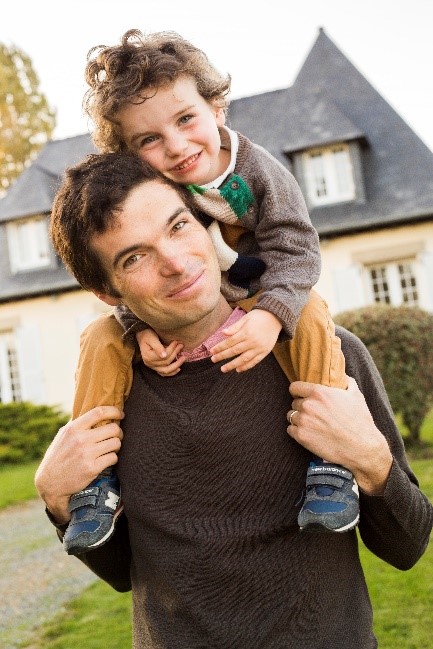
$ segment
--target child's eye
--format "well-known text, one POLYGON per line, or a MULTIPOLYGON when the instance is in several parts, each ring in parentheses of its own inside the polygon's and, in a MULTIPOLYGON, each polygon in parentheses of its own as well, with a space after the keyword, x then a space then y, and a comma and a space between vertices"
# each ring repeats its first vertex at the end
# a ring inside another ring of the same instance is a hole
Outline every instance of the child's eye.
POLYGON ((185 124, 189 122, 193 117, 193 115, 189 114, 182 116, 179 121, 181 124, 185 124))

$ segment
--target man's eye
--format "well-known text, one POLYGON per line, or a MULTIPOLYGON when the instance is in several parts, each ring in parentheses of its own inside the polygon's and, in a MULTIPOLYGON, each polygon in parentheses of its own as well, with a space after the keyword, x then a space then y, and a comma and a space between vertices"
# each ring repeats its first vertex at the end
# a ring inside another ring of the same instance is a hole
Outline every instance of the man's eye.
POLYGON ((175 225, 174 223, 173 229, 175 232, 183 229, 187 222, 186 220, 180 220, 182 221, 178 221, 175 225))
POLYGON ((128 268, 132 266, 143 257, 141 255, 137 253, 137 254, 132 255, 125 260, 124 265, 123 263, 124 268, 128 268))
POLYGON ((157 136, 152 135, 144 138, 140 140, 139 145, 140 148, 145 147, 152 144, 157 140, 157 136))

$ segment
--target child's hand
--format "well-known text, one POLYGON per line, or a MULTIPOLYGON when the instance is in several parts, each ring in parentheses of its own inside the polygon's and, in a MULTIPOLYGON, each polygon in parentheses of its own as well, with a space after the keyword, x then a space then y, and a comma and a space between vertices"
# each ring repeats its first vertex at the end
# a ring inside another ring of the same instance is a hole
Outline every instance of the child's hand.
POLYGON ((236 356, 236 358, 220 367, 222 372, 228 372, 235 369, 238 373, 252 368, 264 358, 273 348, 277 340, 282 327, 281 323, 276 316, 269 312, 261 309, 254 309, 243 317, 237 322, 223 331, 228 338, 211 349, 213 363, 236 356))
POLYGON ((161 376, 168 377, 173 376, 179 372, 180 368, 184 361, 184 357, 176 358, 183 348, 183 345, 174 341, 165 348, 154 331, 149 328, 136 333, 136 335, 143 361, 146 366, 155 371, 161 376))

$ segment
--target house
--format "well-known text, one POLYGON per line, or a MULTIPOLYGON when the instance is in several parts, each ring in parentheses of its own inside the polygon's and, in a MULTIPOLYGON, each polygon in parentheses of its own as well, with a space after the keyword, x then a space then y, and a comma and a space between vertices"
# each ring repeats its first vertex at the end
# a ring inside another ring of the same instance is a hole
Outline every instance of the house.
MULTIPOLYGON (((416 305, 433 313, 433 154, 428 148, 328 37, 322 28, 292 87, 234 100, 230 105, 227 123, 267 149, 295 175, 304 194, 312 221, 319 233, 323 260, 321 276, 316 288, 326 299, 333 314, 375 302, 416 305)), ((108 308, 92 295, 81 290, 56 257, 48 241, 47 228, 53 195, 65 168, 93 150, 89 134, 48 143, 30 167, 26 169, 0 202, 0 401, 29 400, 39 403, 58 404, 69 412, 73 390, 73 377, 79 351, 79 335, 86 323, 108 308)))

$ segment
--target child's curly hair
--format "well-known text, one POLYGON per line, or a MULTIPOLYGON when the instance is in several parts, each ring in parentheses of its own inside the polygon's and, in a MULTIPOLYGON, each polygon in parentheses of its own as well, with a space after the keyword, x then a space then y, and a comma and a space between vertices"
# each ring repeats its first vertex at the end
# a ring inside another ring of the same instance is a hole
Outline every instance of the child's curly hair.
POLYGON ((95 125, 92 137, 95 144, 102 152, 125 150, 126 146, 116 122, 116 115, 126 104, 143 102, 160 87, 172 83, 182 75, 187 75, 195 80, 199 94, 205 99, 221 107, 227 108, 231 81, 230 75, 222 75, 210 62, 203 52, 175 32, 169 31, 151 33, 146 35, 137 29, 129 30, 122 36, 120 44, 115 46, 96 45, 88 52, 84 78, 89 86, 83 100, 83 108, 95 125))

